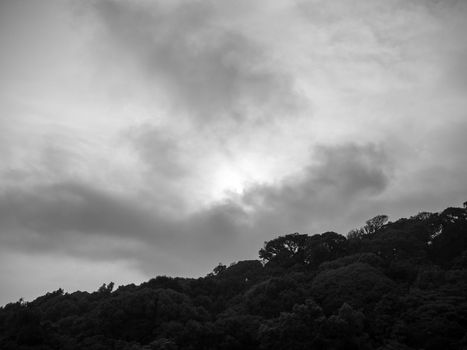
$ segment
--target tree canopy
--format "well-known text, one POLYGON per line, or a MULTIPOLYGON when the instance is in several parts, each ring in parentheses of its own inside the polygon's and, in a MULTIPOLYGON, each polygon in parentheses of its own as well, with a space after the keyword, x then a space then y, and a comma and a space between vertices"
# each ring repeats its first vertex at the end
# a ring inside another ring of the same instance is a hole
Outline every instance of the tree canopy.
POLYGON ((128 350, 164 349, 168 350, 221 349, 307 349, 364 350, 467 349, 467 206, 460 208, 449 208, 439 213, 422 213, 390 223, 387 216, 379 215, 367 220, 363 227, 351 231, 347 237, 334 232, 311 235, 298 233, 287 234, 267 241, 259 251, 259 259, 216 265, 212 272, 201 278, 178 278, 159 276, 137 286, 132 284, 115 288, 113 282, 105 283, 96 291, 67 293, 62 289, 47 293, 30 302, 21 299, 0 308, 0 350, 40 349, 44 350, 105 349, 128 350))

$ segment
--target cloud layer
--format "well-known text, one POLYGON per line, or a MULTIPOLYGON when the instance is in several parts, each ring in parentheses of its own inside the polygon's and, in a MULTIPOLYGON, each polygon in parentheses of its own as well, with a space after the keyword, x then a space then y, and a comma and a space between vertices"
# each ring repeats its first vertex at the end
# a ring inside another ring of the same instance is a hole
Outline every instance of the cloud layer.
POLYGON ((228 255, 232 260, 241 250, 248 250, 248 254, 255 254, 259 243, 275 234, 294 230, 321 229, 333 221, 334 227, 347 224, 345 215, 353 214, 351 210, 344 211, 353 200, 370 199, 384 191, 388 184, 388 162, 382 150, 373 146, 359 147, 352 144, 333 148, 321 148, 316 152, 321 162, 309 167, 300 175, 286 179, 279 185, 256 185, 243 193, 201 209, 191 214, 169 217, 156 208, 149 209, 135 198, 122 197, 88 185, 70 182, 65 182, 47 186, 37 186, 24 190, 17 189, 3 192, 0 197, 0 229, 7 234, 2 235, 2 247, 10 247, 35 254, 43 252, 63 252, 77 257, 85 256, 91 259, 103 260, 123 258, 150 259, 144 257, 145 253, 157 256, 160 251, 173 254, 182 266, 190 265, 190 271, 177 271, 181 273, 195 273, 200 274, 212 265, 212 256, 222 259, 228 255), (107 245, 107 241, 113 242, 111 250, 102 246, 89 250, 89 242, 107 245), (211 255, 199 256, 202 250, 211 251, 211 255), (258 244, 251 249, 251 241, 258 244))

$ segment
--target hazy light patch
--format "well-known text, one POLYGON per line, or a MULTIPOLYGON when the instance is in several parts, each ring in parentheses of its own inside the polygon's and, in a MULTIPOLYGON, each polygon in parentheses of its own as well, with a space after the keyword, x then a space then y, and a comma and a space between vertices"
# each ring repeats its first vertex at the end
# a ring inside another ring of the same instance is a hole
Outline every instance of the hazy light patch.
MULTIPOLYGON (((227 165, 222 167, 215 172, 215 180, 212 187, 214 196, 221 194, 221 196, 229 196, 229 192, 240 194, 243 192, 245 184, 245 176, 231 165, 227 165)), ((221 199, 220 197, 216 199, 221 199)))

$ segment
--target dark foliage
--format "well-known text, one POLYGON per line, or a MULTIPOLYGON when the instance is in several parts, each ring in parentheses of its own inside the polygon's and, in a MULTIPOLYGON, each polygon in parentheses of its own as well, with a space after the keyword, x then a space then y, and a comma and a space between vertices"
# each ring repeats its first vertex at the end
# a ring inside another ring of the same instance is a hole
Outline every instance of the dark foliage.
POLYGON ((113 283, 104 284, 94 293, 81 292, 67 293, 60 289, 42 296, 31 302, 18 301, 0 308, 0 349, 64 349, 114 349, 119 350, 166 349, 347 349, 354 350, 467 349, 467 206, 465 202, 463 208, 449 208, 440 213, 420 213, 410 218, 387 223, 387 216, 379 215, 367 221, 362 228, 352 230, 347 237, 331 232, 311 236, 297 233, 281 236, 265 243, 259 254, 261 260, 241 261, 227 266, 220 264, 204 278, 193 279, 159 276, 138 286, 130 285, 114 288, 113 283))

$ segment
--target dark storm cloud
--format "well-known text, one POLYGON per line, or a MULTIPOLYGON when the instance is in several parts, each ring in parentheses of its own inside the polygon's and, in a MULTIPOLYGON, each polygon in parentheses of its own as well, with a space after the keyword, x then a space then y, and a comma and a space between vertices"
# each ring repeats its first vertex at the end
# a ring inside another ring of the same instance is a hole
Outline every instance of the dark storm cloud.
MULTIPOLYGON (((213 122, 227 118, 239 121, 253 117, 249 114, 249 109, 259 110, 270 105, 289 108, 294 105, 296 97, 294 93, 291 78, 279 71, 277 66, 272 69, 268 55, 260 45, 247 38, 241 31, 230 29, 222 21, 223 4, 215 2, 184 1, 164 6, 158 2, 146 3, 107 1, 96 1, 94 8, 97 20, 107 32, 107 36, 116 50, 117 61, 128 59, 137 66, 137 70, 152 84, 158 87, 176 105, 176 110, 186 113, 200 121, 200 127, 205 122, 213 122)), ((272 118, 270 111, 261 110, 261 117, 272 118)))

